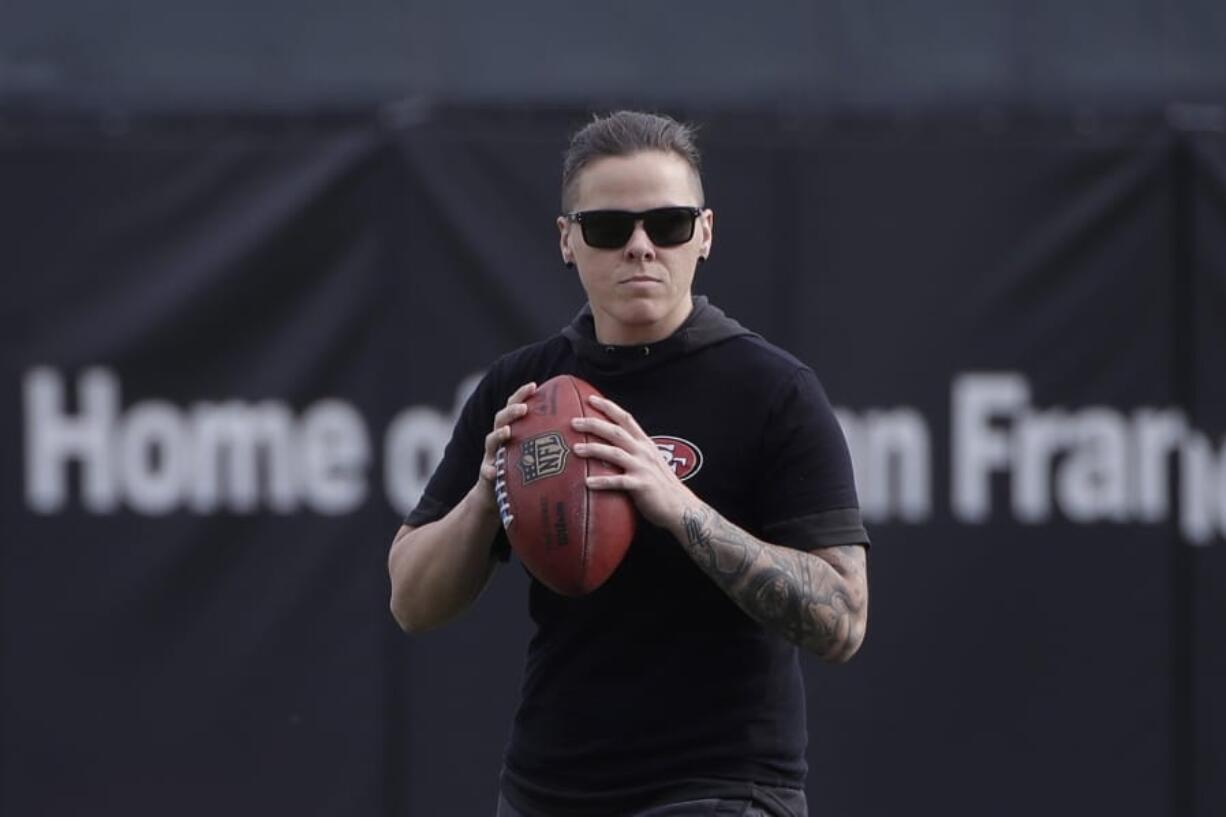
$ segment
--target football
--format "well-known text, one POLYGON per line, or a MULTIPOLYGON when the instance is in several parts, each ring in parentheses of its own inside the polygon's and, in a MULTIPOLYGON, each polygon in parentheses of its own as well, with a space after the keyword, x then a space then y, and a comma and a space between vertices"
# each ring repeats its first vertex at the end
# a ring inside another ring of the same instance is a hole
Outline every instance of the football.
POLYGON ((572 428, 571 419, 582 416, 603 416, 588 402, 588 396, 600 393, 585 380, 562 374, 543 383, 527 401, 528 413, 511 425, 512 436, 497 452, 495 490, 502 522, 514 552, 537 580, 560 595, 578 596, 593 592, 613 574, 625 555, 635 532, 636 512, 630 497, 622 491, 593 491, 586 488, 586 476, 619 472, 616 468, 595 459, 584 459, 574 454, 574 444, 595 439, 572 428))

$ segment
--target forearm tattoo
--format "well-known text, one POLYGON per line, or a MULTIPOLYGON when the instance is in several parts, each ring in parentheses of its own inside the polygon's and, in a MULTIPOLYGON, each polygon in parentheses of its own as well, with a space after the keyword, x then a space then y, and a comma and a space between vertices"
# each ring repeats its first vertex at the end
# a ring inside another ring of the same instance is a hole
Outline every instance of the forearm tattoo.
POLYGON ((830 660, 846 660, 862 642, 866 622, 867 602, 862 549, 857 545, 824 549, 822 558, 806 552, 762 542, 732 524, 707 506, 684 511, 682 544, 698 565, 751 617, 800 646, 830 660))

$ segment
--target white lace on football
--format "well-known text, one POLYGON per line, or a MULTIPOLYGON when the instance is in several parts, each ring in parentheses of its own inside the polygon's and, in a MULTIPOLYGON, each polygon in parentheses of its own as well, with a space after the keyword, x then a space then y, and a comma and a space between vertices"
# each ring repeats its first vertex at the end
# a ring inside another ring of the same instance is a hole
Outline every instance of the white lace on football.
POLYGON ((496 453, 495 462, 496 476, 494 485, 496 502, 498 506, 499 513, 504 529, 508 529, 515 518, 510 511, 506 480, 506 461, 507 457, 505 446, 500 446, 496 453))

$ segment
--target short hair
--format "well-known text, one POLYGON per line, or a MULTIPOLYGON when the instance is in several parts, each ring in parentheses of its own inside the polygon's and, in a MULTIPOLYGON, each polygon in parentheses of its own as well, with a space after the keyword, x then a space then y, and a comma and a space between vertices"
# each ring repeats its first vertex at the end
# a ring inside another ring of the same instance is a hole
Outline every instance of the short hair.
POLYGON ((561 194, 563 212, 569 212, 573 206, 576 182, 582 170, 599 158, 627 156, 644 151, 657 150, 676 154, 686 161, 693 173, 701 206, 704 198, 700 171, 701 157, 695 143, 695 128, 666 116, 642 112, 622 110, 603 117, 595 115, 593 120, 574 134, 564 155, 561 194))

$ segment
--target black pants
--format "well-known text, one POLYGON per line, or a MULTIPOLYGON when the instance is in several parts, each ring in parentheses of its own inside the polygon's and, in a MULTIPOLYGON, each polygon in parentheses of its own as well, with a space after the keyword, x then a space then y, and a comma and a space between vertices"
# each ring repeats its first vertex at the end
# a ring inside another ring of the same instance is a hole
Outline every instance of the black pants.
MULTIPOLYGON (((711 798, 654 806, 631 815, 619 815, 615 817, 807 817, 807 803, 803 790, 772 788, 756 788, 754 800, 711 798)), ((538 817, 518 811, 500 795, 496 817, 538 817)))

